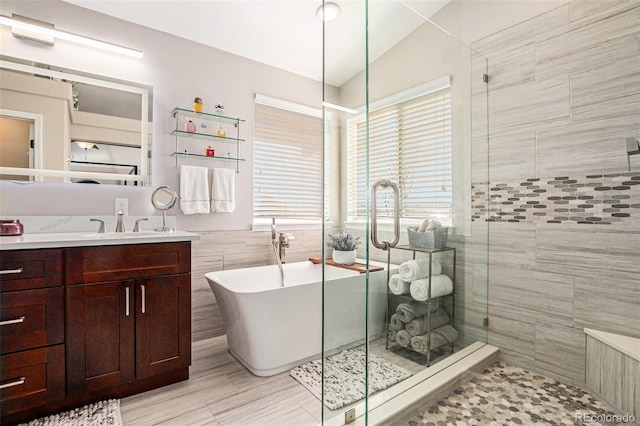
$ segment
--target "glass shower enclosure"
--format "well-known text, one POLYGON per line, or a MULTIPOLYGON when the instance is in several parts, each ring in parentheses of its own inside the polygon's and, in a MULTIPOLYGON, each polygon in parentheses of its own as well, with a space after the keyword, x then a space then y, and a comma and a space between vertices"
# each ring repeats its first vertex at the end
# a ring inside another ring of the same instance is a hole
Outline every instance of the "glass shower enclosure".
POLYGON ((323 100, 325 161, 324 180, 325 219, 324 225, 322 403, 324 424, 344 424, 354 417, 362 417, 365 424, 374 424, 371 411, 398 397, 442 367, 455 368, 455 360, 486 343, 488 223, 472 216, 472 210, 489 209, 489 194, 472 200, 488 184, 487 60, 428 20, 424 15, 432 12, 412 10, 400 1, 358 1, 340 2, 341 13, 335 20, 323 22, 324 69, 323 100), (359 238, 356 265, 335 265, 328 235, 348 231, 359 238), (336 269, 353 271, 350 280, 336 279, 336 269))

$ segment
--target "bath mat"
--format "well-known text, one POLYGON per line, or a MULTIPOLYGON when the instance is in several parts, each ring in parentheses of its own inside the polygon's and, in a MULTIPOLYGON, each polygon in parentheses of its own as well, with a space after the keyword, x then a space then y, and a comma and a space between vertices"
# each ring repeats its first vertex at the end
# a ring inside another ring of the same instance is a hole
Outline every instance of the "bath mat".
POLYGON ((120 410, 120 401, 112 398, 111 400, 101 401, 72 410, 60 413, 55 415, 33 420, 28 423, 22 424, 18 426, 117 426, 123 426, 120 410))
MULTIPOLYGON (((324 403, 330 410, 335 410, 364 398, 365 376, 365 352, 363 348, 345 350, 325 359, 325 393, 324 403)), ((383 390, 411 376, 410 372, 389 362, 373 354, 369 354, 369 394, 383 390)), ((290 371, 290 375, 300 383, 319 399, 322 399, 322 360, 318 359, 294 368, 290 371)))

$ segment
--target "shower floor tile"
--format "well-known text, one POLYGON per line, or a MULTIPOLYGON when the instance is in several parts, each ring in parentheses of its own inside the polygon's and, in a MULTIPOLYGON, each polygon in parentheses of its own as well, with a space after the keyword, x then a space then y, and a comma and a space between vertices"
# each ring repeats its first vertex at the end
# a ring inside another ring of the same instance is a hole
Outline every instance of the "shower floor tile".
POLYGON ((571 425, 587 423, 591 425, 616 424, 601 416, 615 414, 587 392, 579 388, 567 385, 538 374, 500 362, 496 362, 479 373, 474 373, 469 381, 429 408, 419 410, 417 415, 406 413, 403 420, 391 421, 392 425, 424 426, 447 425, 571 425), (585 420, 586 415, 593 416, 589 422, 585 420))

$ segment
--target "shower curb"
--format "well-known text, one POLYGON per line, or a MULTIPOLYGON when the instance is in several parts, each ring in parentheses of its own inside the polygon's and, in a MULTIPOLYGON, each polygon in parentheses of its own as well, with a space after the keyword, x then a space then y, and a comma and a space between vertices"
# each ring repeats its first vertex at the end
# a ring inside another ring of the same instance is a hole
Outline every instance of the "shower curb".
MULTIPOLYGON (((396 397, 389 400, 369 412, 368 419, 368 424, 373 425, 389 424, 413 417, 418 410, 432 405, 449 394, 472 377, 472 372, 478 372, 498 359, 499 348, 488 344, 484 345, 453 364, 414 386, 396 397)), ((353 425, 364 425, 364 415, 353 425)))

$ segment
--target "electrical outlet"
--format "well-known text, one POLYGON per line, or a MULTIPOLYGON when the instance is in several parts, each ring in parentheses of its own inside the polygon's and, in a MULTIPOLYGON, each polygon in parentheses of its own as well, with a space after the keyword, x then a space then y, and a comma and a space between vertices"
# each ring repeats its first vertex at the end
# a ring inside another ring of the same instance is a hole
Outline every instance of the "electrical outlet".
POLYGON ((115 210, 114 214, 118 214, 121 209, 124 215, 128 215, 128 198, 115 198, 115 210))

